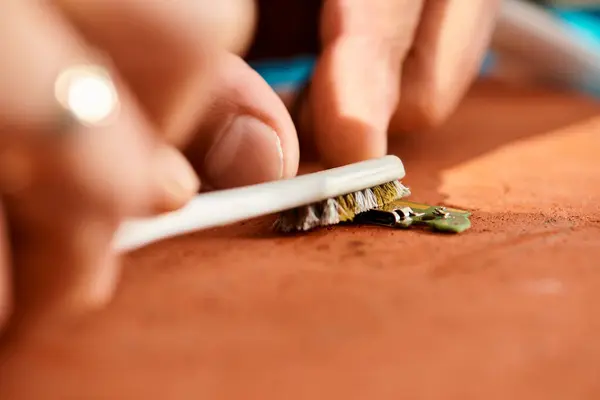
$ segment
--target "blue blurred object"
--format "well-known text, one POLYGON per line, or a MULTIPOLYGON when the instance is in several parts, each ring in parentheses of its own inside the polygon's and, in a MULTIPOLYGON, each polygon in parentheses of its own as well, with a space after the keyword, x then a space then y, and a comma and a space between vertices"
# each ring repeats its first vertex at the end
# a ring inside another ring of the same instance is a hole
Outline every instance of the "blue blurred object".
MULTIPOLYGON (((600 47, 600 7, 596 8, 590 8, 589 6, 582 9, 572 8, 562 8, 558 7, 550 8, 550 11, 578 35, 580 40, 585 46, 594 47, 600 47)), ((579 87, 580 90, 596 97, 600 97, 600 89, 592 81, 587 84, 579 87)))
MULTIPOLYGON (((294 90, 302 86, 311 79, 316 62, 316 56, 302 56, 297 58, 285 59, 276 59, 250 63, 251 67, 258 72, 267 83, 276 90, 294 90)), ((484 59, 481 69, 481 74, 486 74, 493 66, 494 55, 490 52, 484 59)))
POLYGON ((257 71, 270 86, 277 90, 293 90, 305 84, 311 78, 316 61, 316 56, 301 56, 291 59, 276 59, 250 63, 250 66, 257 71))
MULTIPOLYGON (((316 61, 316 57, 311 54, 289 59, 275 59, 251 63, 252 67, 277 91, 296 90, 310 80, 313 73, 316 61)), ((574 32, 584 46, 592 48, 600 46, 600 7, 596 9, 584 8, 586 9, 552 7, 547 9, 574 32)), ((494 69, 495 59, 501 56, 490 51, 483 61, 480 71, 481 75, 486 75, 494 69)), ((581 91, 594 91, 598 95, 597 89, 592 90, 597 86, 595 81, 576 85, 581 91)))
POLYGON ((591 45, 597 46, 600 45, 600 10, 591 10, 587 9, 584 10, 554 8, 550 10, 566 24, 581 36, 581 40, 587 42, 591 45))

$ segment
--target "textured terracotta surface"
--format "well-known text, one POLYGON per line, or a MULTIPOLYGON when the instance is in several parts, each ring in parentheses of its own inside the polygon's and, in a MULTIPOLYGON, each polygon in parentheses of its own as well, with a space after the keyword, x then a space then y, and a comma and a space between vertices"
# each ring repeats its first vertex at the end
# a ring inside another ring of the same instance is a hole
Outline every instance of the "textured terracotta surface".
POLYGON ((532 399, 596 399, 600 397, 600 314, 597 310, 600 297, 600 116, 600 106, 581 98, 537 90, 511 89, 493 84, 479 84, 447 127, 435 132, 401 138, 393 147, 406 163, 408 184, 416 201, 441 202, 474 210, 473 229, 462 235, 447 236, 370 227, 341 227, 283 239, 269 233, 269 218, 165 242, 129 256, 118 295, 108 309, 87 318, 37 330, 19 340, 4 339, 0 377, 0 399, 532 399))

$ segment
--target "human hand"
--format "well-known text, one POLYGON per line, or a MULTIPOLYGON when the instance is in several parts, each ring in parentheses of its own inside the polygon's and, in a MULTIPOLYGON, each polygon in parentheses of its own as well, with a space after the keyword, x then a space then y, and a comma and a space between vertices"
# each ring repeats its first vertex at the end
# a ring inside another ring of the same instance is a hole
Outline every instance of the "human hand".
MULTIPOLYGON (((298 146, 295 128, 282 103, 261 79, 236 55, 248 45, 255 16, 250 0, 197 1, 182 8, 181 3, 147 3, 64 0, 51 2, 11 0, 6 4, 0 34, 13 39, 1 43, 0 54, 11 54, 10 61, 1 66, 0 150, 9 157, 0 157, 0 190, 11 237, 4 233, 0 285, 0 310, 7 314, 10 302, 9 282, 16 282, 14 297, 17 310, 82 310, 105 302, 111 294, 119 272, 109 244, 114 230, 124 217, 180 207, 195 193, 200 183, 187 162, 173 145, 182 146, 205 187, 223 188, 294 176, 298 162, 298 146), (52 85, 58 72, 76 61, 98 61, 96 48, 110 57, 122 103, 120 117, 112 126, 75 133, 64 146, 48 150, 42 142, 21 133, 35 133, 52 125, 52 85)), ((390 0, 344 2, 329 0, 324 3, 320 17, 323 49, 307 102, 303 105, 299 123, 303 140, 313 138, 327 164, 336 165, 381 155, 386 151, 388 123, 392 131, 420 128, 443 120, 453 108, 478 67, 492 24, 495 0, 478 0, 467 8, 457 0, 434 2, 390 0), (470 49, 464 49, 474 32, 478 34, 470 49)), ((280 26, 267 41, 259 33, 254 49, 275 49, 273 39, 286 36, 285 28, 293 16, 293 6, 308 9, 309 2, 284 2, 288 18, 264 19, 268 26, 280 26)), ((317 13, 303 21, 316 32, 317 13)), ((259 2, 263 10, 276 6, 266 0, 259 2)), ((284 47, 292 54, 299 49, 293 45, 284 47)), ((319 43, 306 35, 308 43, 319 43)))
POLYGON ((283 104, 262 79, 236 56, 250 38, 254 17, 252 2, 243 0, 209 1, 195 0, 182 7, 180 2, 91 1, 65 0, 9 0, 4 3, 0 21, 0 54, 6 55, 0 65, 0 202, 2 214, 0 230, 0 326, 12 312, 15 321, 82 312, 106 303, 113 291, 120 271, 110 243, 115 230, 123 218, 176 209, 198 191, 201 176, 202 185, 219 188, 255 183, 295 175, 298 161, 298 143, 293 124, 283 104), (58 75, 73 65, 104 64, 111 73, 120 99, 120 110, 108 125, 87 127, 75 125, 67 129, 58 123, 64 117, 56 101, 54 87, 58 75), (187 149, 194 171, 176 147, 187 149))
POLYGON ((296 120, 301 142, 317 149, 320 157, 329 166, 336 166, 384 155, 387 149, 388 136, 402 132, 423 130, 441 124, 453 111, 478 71, 492 33, 496 12, 500 2, 495 0, 309 0, 259 0, 261 17, 255 42, 248 56, 250 60, 320 53, 309 91, 302 100, 296 120))

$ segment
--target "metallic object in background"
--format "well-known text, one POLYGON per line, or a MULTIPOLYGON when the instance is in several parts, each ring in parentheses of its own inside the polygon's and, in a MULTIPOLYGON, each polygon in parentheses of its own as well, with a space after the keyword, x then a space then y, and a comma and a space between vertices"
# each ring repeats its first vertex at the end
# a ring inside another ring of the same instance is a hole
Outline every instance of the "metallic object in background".
POLYGON ((600 0, 531 0, 533 2, 544 5, 553 6, 575 8, 586 8, 591 7, 593 8, 600 7, 600 0))
POLYGON ((559 83, 565 86, 598 94, 600 90, 600 48, 581 40, 579 35, 542 7, 528 2, 516 0, 504 0, 499 14, 496 29, 492 39, 492 48, 500 54, 520 61, 522 65, 526 65, 538 76, 544 79, 559 83))

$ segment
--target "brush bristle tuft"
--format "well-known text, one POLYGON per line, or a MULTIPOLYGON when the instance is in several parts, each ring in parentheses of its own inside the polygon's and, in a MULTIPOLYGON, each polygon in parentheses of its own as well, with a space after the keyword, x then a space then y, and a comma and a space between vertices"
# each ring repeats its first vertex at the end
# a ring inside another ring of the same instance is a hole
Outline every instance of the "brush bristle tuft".
POLYGON ((274 228, 282 232, 305 231, 320 227, 338 224, 338 223, 352 221, 356 215, 371 210, 381 207, 393 201, 410 195, 410 190, 399 181, 392 181, 375 187, 330 199, 317 203, 283 212, 275 222, 274 228))

